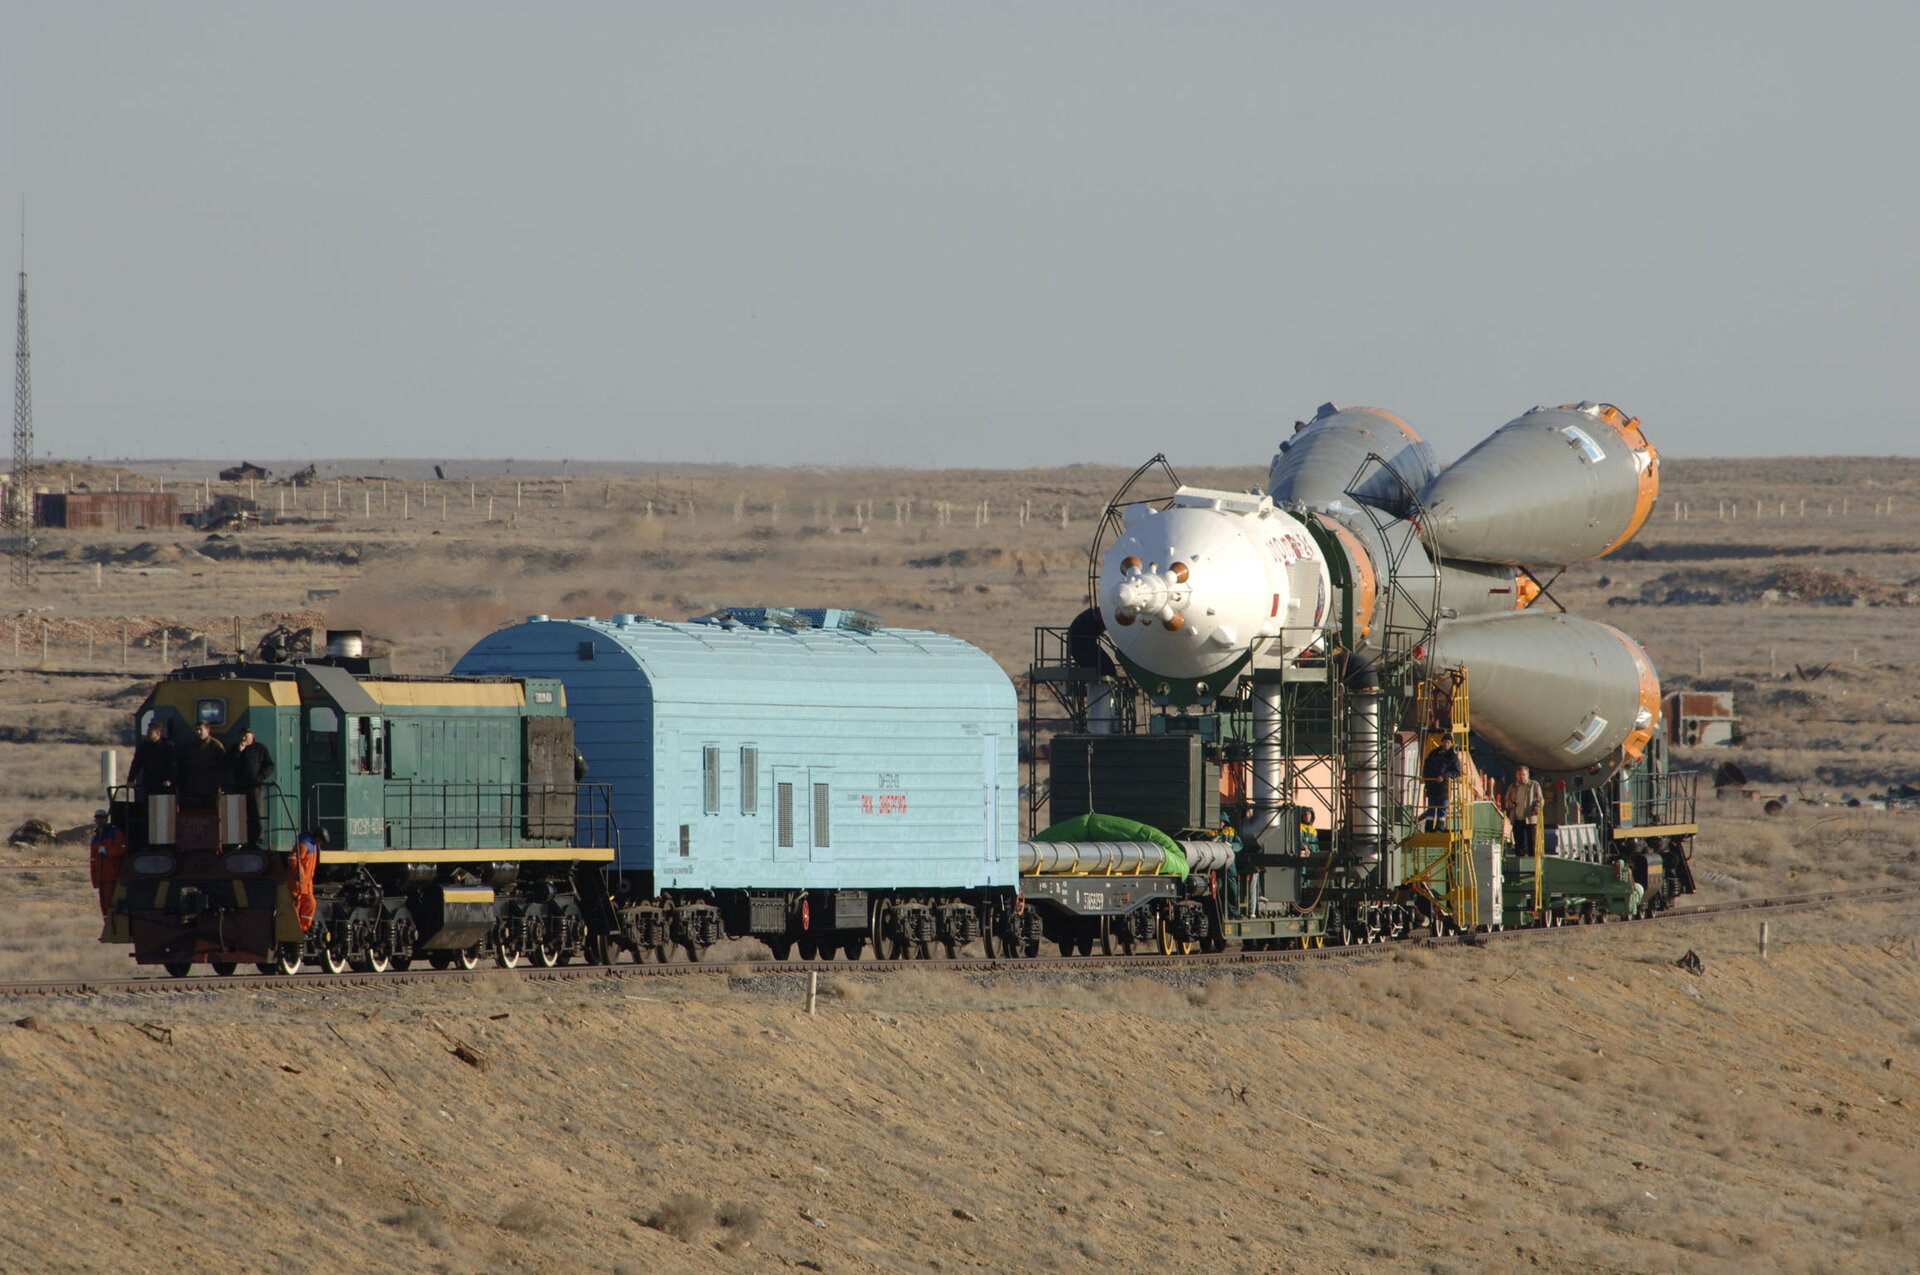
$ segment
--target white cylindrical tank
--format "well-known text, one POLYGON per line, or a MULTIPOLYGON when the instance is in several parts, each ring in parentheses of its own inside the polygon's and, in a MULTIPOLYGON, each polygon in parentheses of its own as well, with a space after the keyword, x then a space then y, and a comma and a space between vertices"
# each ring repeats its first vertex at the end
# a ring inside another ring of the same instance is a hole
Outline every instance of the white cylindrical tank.
POLYGON ((1141 504, 1127 508, 1124 531, 1103 554, 1098 602, 1112 642, 1129 659, 1165 678, 1206 678, 1231 674, 1255 648, 1264 663, 1295 655, 1314 642, 1328 614, 1331 591, 1328 571, 1317 543, 1304 526, 1265 496, 1182 487, 1164 512, 1141 504))

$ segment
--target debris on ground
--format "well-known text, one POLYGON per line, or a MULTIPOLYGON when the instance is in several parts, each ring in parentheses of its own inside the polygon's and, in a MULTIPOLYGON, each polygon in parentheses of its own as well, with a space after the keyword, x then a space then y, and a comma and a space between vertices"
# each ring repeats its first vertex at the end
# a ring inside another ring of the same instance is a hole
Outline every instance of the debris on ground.
POLYGON ((29 846, 51 844, 56 840, 56 831, 47 820, 38 818, 29 818, 11 833, 8 838, 8 844, 13 845, 29 846))

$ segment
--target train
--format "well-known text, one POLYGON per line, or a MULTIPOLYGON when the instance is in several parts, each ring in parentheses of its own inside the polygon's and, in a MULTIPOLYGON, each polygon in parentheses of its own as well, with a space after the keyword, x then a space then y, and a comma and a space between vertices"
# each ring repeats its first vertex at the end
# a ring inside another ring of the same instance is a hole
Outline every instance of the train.
POLYGON ((739 605, 691 618, 533 616, 483 637, 442 677, 400 677, 346 633, 301 657, 275 646, 170 672, 137 709, 135 727, 186 744, 201 726, 231 748, 248 729, 274 753, 275 778, 248 793, 143 781, 111 788, 110 821, 126 845, 103 896, 103 939, 170 973, 407 968, 702 958, 723 939, 756 938, 776 960, 950 957, 973 944, 990 957, 1308 947, 1643 917, 1691 891, 1697 776, 1677 768, 1657 727, 1659 685, 1643 649, 1619 631, 1553 609, 1547 563, 1585 560, 1626 543, 1657 496, 1657 457, 1634 420, 1605 404, 1533 409, 1443 472, 1404 422, 1374 409, 1323 408, 1277 456, 1266 491, 1234 493, 1184 487, 1162 457, 1140 468, 1108 505, 1089 555, 1088 606, 1069 625, 1037 627, 1023 705, 1011 678, 978 647, 848 608, 739 605), (1541 776, 1543 808, 1521 829, 1501 798, 1525 765, 1541 776), (1502 518, 1495 474, 1521 474, 1524 507, 1502 518))

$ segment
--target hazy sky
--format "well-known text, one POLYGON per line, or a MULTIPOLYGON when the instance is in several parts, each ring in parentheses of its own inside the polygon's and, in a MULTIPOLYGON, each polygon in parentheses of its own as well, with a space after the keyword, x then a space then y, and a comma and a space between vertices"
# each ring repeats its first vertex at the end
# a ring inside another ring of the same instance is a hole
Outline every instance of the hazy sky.
POLYGON ((1177 463, 1260 463, 1324 399, 1397 410, 1450 458, 1531 404, 1597 397, 1636 413, 1668 455, 1920 452, 1908 414, 1920 314, 1919 7, 1910 3, 1026 4, 105 4, 0 0, 0 220, 13 258, 20 194, 27 198, 37 427, 43 455, 513 457, 969 466, 1137 460, 1162 449, 1177 463))

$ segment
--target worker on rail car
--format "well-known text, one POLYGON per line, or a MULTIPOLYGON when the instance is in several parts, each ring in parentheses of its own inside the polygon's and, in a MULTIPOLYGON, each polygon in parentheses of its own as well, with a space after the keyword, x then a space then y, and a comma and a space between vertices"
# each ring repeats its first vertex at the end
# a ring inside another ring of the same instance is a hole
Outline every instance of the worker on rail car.
POLYGON ((1447 827, 1450 781, 1460 778, 1462 770, 1459 756, 1451 733, 1437 735, 1422 767, 1422 776, 1426 803, 1421 825, 1428 831, 1444 831, 1447 827))
POLYGON ((119 828, 112 824, 107 810, 99 809, 94 812, 94 827, 90 845, 89 864, 91 882, 98 892, 103 917, 109 915, 112 897, 120 875, 122 863, 127 852, 126 838, 119 828))
POLYGON ((1503 807, 1512 825, 1516 851, 1521 854, 1533 856, 1540 832, 1540 820, 1544 805, 1544 796, 1541 784, 1531 779, 1529 769, 1523 765, 1516 768, 1513 781, 1504 794, 1503 807))
POLYGON ((264 786, 275 777, 275 764, 267 747, 257 740, 251 728, 243 731, 231 761, 229 790, 245 794, 248 845, 257 848, 262 846, 264 786))
POLYGON ((311 930, 317 910, 314 882, 319 849, 326 843, 325 831, 302 830, 287 863, 287 883, 294 905, 296 917, 303 933, 311 930))

